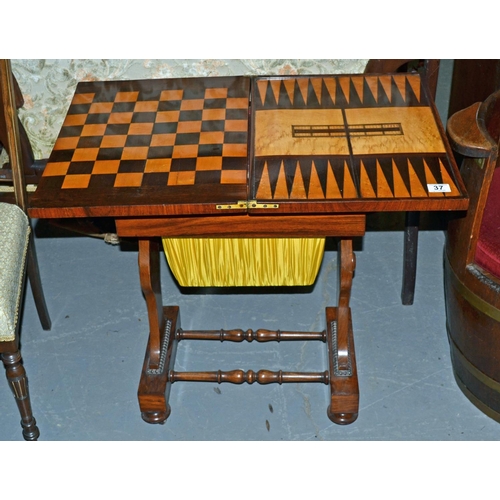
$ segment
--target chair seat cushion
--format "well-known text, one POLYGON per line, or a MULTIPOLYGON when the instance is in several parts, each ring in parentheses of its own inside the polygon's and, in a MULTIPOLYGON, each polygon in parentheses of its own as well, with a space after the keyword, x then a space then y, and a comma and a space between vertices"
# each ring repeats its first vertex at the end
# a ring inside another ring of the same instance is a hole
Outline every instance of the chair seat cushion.
POLYGON ((0 203, 0 341, 13 341, 15 337, 21 299, 26 255, 28 246, 30 226, 26 214, 16 205, 5 203, 0 203))
POLYGON ((482 268, 496 277, 500 279, 500 168, 497 168, 494 173, 483 215, 475 256, 475 262, 482 268))

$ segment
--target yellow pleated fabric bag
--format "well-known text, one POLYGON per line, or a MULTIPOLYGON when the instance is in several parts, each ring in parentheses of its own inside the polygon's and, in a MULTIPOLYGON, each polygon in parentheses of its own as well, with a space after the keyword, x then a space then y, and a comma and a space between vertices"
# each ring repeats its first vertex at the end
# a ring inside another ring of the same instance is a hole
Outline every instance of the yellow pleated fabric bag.
POLYGON ((317 276, 324 254, 325 238, 164 238, 163 243, 164 251, 169 265, 179 284, 186 287, 277 286, 305 286, 313 284, 317 276))

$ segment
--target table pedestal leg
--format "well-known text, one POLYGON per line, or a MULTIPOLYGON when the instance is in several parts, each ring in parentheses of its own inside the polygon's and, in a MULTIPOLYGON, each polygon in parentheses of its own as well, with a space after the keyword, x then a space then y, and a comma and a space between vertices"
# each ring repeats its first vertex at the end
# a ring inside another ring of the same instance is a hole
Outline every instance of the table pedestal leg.
POLYGON ((352 281, 355 265, 355 258, 352 248, 352 240, 341 240, 339 252, 339 296, 337 308, 326 307, 327 337, 329 363, 331 402, 327 410, 328 418, 338 424, 349 424, 355 421, 358 415, 359 405, 359 392, 351 317, 351 311, 349 305, 352 281))
POLYGON ((159 259, 159 242, 153 239, 141 239, 139 243, 139 267, 141 287, 147 304, 150 332, 138 393, 139 404, 142 418, 149 423, 164 423, 171 412, 168 400, 171 384, 168 379, 168 373, 174 364, 176 348, 175 332, 180 326, 179 310, 178 306, 166 307, 162 306, 159 259))

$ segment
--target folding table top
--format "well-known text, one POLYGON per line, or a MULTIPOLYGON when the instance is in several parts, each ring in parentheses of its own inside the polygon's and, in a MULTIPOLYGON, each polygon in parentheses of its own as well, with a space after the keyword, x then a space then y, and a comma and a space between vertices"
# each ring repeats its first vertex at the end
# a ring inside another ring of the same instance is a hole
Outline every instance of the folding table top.
POLYGON ((93 82, 79 83, 59 135, 36 192, 32 197, 30 213, 33 217, 136 216, 223 214, 268 210, 272 213, 341 213, 383 211, 458 210, 467 208, 468 199, 436 110, 418 74, 257 77, 220 77, 93 82))

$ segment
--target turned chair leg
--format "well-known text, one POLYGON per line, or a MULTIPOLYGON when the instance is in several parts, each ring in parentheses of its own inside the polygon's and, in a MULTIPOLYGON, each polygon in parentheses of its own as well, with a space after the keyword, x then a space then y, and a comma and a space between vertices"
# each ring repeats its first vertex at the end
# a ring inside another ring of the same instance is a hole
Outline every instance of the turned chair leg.
POLYGON ((23 429, 22 433, 25 440, 30 441, 36 441, 40 433, 33 416, 32 412, 27 379, 25 370, 22 364, 22 359, 19 350, 12 353, 2 353, 1 357, 6 369, 6 374, 9 385, 12 391, 21 415, 21 425, 23 429))
POLYGON ((33 231, 30 231, 30 241, 27 253, 27 272, 36 307, 43 330, 51 330, 51 321, 47 306, 43 289, 40 277, 40 274, 35 246, 33 231))

